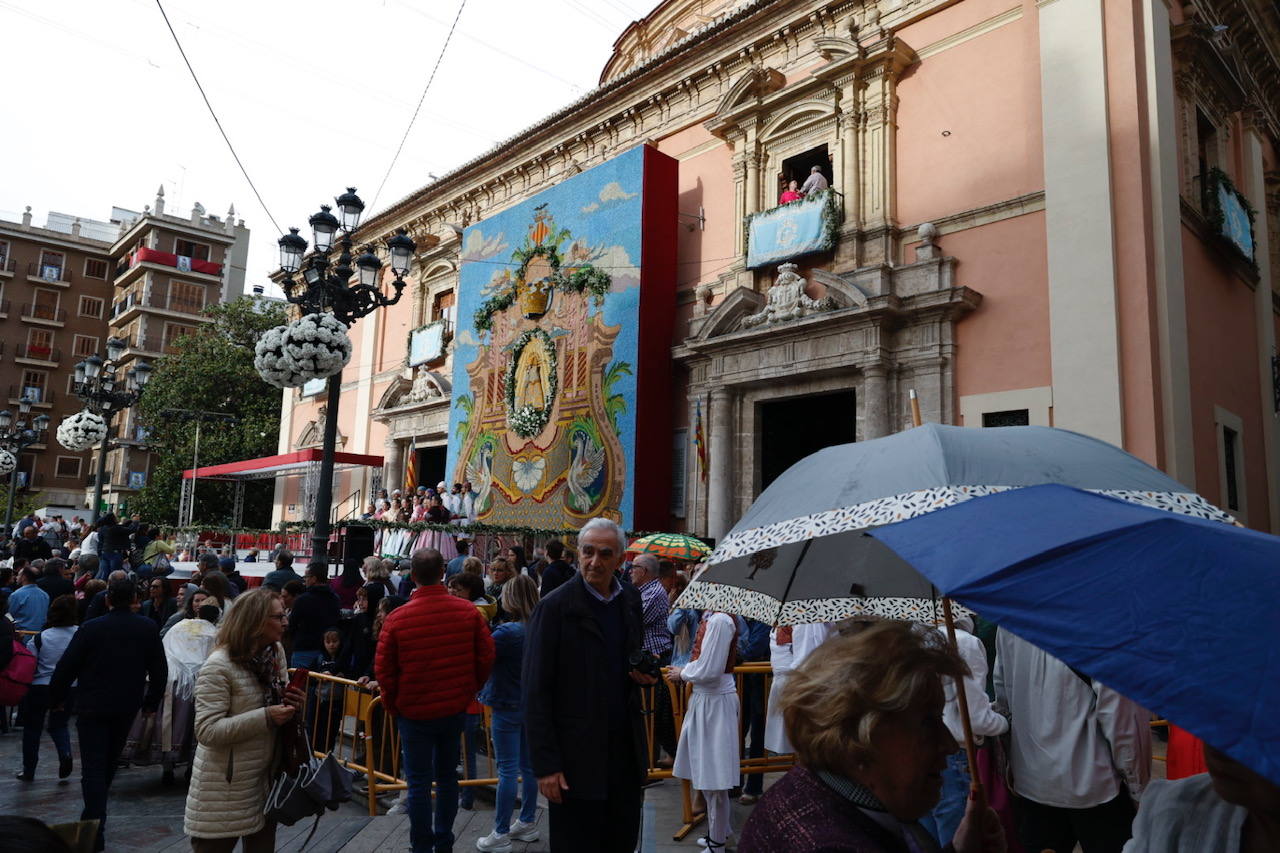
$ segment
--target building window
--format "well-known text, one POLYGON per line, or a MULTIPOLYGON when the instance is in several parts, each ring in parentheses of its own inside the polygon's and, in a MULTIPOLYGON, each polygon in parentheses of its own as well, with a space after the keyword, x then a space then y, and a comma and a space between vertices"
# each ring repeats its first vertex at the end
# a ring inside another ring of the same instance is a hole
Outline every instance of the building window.
POLYGON ((194 327, 181 324, 171 323, 165 323, 164 332, 163 348, 165 352, 169 353, 173 352, 173 348, 176 341, 180 338, 186 335, 194 334, 195 330, 194 327))
POLYGON ((783 191, 787 190, 790 181, 794 180, 801 188, 812 173, 812 168, 817 165, 830 187, 834 182, 833 170, 827 144, 823 144, 783 160, 778 178, 778 197, 780 202, 783 191))
POLYGON ((48 374, 44 371, 25 370, 20 388, 20 396, 25 396, 36 402, 47 402, 48 374))
POLYGON ((53 332, 47 329, 29 329, 26 352, 30 359, 50 359, 53 351, 53 332))
POLYGON ((56 460, 55 476, 59 478, 77 479, 81 476, 82 462, 82 458, 71 456, 58 456, 56 460))
POLYGON ((453 290, 445 290, 435 295, 432 302, 432 307, 430 320, 434 322, 440 320, 447 320, 451 327, 455 319, 456 311, 456 298, 453 290))
POLYGON ((1030 424, 1030 411, 1025 409, 991 412, 983 412, 982 419, 983 428, 1019 426, 1026 426, 1030 424))
POLYGON ((104 259, 99 259, 89 258, 85 260, 84 274, 86 278, 106 279, 108 271, 108 262, 104 259))
POLYGON ((1245 461, 1245 449, 1243 439, 1243 422, 1238 416, 1215 405, 1214 410, 1219 462, 1219 505, 1242 523, 1247 523, 1247 491, 1245 461))
POLYGON ((99 341, 97 337, 75 334, 73 340, 73 354, 78 357, 86 358, 96 353, 98 349, 99 341))
POLYGON ((195 260, 208 261, 210 253, 210 245, 198 243, 192 241, 180 238, 175 238, 175 254, 181 256, 185 256, 195 260))
POLYGON ((104 300, 96 297, 81 296, 79 302, 79 316, 99 319, 103 317, 104 304, 104 300))
POLYGON ((0 268, 3 268, 9 257, 9 245, 7 241, 0 241, 0 268))
POLYGON ((48 281, 62 281, 65 257, 63 253, 46 250, 42 250, 40 259, 39 270, 40 277, 48 281))
POLYGON ((167 306, 169 310, 195 314, 202 312, 205 306, 206 290, 203 285, 176 280, 171 280, 169 284, 167 306))

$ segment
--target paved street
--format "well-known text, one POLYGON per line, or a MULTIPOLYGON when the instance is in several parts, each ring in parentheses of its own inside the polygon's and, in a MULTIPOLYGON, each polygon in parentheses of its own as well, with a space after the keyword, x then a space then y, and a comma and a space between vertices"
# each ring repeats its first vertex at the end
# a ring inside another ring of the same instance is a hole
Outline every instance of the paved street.
MULTIPOLYGON (((121 769, 113 785, 109 810, 108 851, 150 853, 190 850, 182 830, 186 785, 164 786, 158 766, 121 769)), ((21 762, 21 730, 0 736, 0 813, 34 816, 51 823, 77 820, 81 807, 78 754, 76 770, 67 782, 56 781, 56 755, 46 734, 34 783, 24 783, 13 780, 21 762)), ((407 817, 397 816, 369 818, 363 799, 359 799, 324 817, 307 851, 322 853, 370 851, 396 853, 409 850, 407 817)), ((643 830, 646 835, 641 850, 650 853, 661 851, 698 851, 696 830, 683 843, 671 840, 680 825, 680 787, 670 779, 647 790, 643 830)), ((474 850, 475 841, 492 830, 492 801, 481 792, 474 811, 460 811, 455 825, 458 852, 474 850)), ((280 830, 276 846, 278 851, 298 851, 311 826, 310 821, 280 830)), ((541 842, 513 845, 516 851, 548 851, 545 835, 541 842)), ((735 826, 740 826, 750 810, 735 804, 735 826)), ((545 809, 540 809, 539 822, 545 833, 545 809)))

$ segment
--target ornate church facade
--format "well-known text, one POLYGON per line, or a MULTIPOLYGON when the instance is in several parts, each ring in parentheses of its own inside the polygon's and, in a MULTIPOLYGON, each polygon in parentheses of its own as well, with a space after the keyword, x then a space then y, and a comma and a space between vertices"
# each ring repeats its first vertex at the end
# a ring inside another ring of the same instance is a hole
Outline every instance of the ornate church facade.
MULTIPOLYGON (((666 0, 620 35, 595 91, 380 213, 367 227, 387 234, 408 227, 421 248, 411 297, 356 324, 353 357, 343 376, 339 450, 384 456, 382 471, 341 471, 334 492, 342 515, 358 511, 378 489, 400 486, 411 453, 422 483, 456 479, 446 470, 461 267, 483 247, 470 244, 468 228, 641 145, 677 160, 676 239, 666 284, 675 292, 674 332, 669 342, 671 423, 658 428, 671 483, 664 512, 669 528, 719 538, 785 467, 822 446, 883 436, 910 425, 909 393, 915 391, 925 420, 975 427, 1047 423, 1103 438, 1156 465, 1252 527, 1280 531, 1280 368, 1275 358, 1280 298, 1280 12, 1264 0, 1148 0, 1122 7, 1095 0, 755 0, 666 0), (787 194, 792 181, 810 188, 802 199, 787 194)), ((302 390, 283 395, 280 453, 300 449, 318 433, 321 399, 302 390)), ((546 393, 546 366, 534 360, 514 372, 516 397, 546 393)), ((277 521, 309 515, 297 485, 280 483, 277 521)))

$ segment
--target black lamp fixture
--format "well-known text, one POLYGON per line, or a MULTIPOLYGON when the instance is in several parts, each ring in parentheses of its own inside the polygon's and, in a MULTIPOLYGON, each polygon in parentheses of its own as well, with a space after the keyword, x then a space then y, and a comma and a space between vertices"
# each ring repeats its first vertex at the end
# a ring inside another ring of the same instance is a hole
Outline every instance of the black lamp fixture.
POLYGON ((128 409, 137 403, 152 374, 152 366, 140 359, 121 375, 120 364, 128 345, 124 339, 110 337, 105 344, 106 358, 94 353, 74 366, 74 394, 85 403, 87 408, 103 417, 109 427, 99 449, 93 508, 93 519, 95 523, 100 516, 106 469, 106 458, 110 445, 110 423, 116 413, 128 409))
MULTIPOLYGON (((303 315, 327 313, 348 327, 360 318, 399 301, 406 285, 404 278, 411 269, 417 246, 404 227, 384 242, 392 275, 390 294, 381 285, 384 263, 373 244, 365 244, 358 257, 353 255, 357 231, 366 206, 352 186, 345 192, 334 199, 334 206, 324 205, 308 219, 312 232, 312 254, 307 256, 307 242, 295 227, 279 239, 281 283, 287 302, 298 306, 303 315)), ((328 378, 327 410, 321 463, 313 516, 313 560, 325 560, 328 552, 335 448, 342 372, 328 378)))
MULTIPOLYGON (((13 413, 7 409, 0 411, 0 446, 9 451, 20 462, 22 452, 33 445, 44 443, 44 434, 50 423, 49 416, 42 413, 26 423, 34 401, 29 397, 24 395, 19 401, 19 413, 16 422, 13 413)), ((19 471, 16 465, 9 475, 8 498, 4 522, 6 532, 12 533, 12 519, 19 471)))

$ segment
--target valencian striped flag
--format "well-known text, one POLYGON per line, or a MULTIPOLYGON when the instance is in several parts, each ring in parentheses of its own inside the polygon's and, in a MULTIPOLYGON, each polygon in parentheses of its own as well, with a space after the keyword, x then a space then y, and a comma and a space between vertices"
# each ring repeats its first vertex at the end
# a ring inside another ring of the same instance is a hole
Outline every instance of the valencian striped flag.
POLYGON ((417 486, 416 442, 412 440, 408 451, 408 456, 405 468, 405 474, 403 486, 403 490, 407 494, 414 492, 417 486))
POLYGON ((694 433, 694 444, 696 449, 699 475, 700 480, 705 482, 707 474, 707 451, 700 400, 696 403, 696 409, 694 433))

